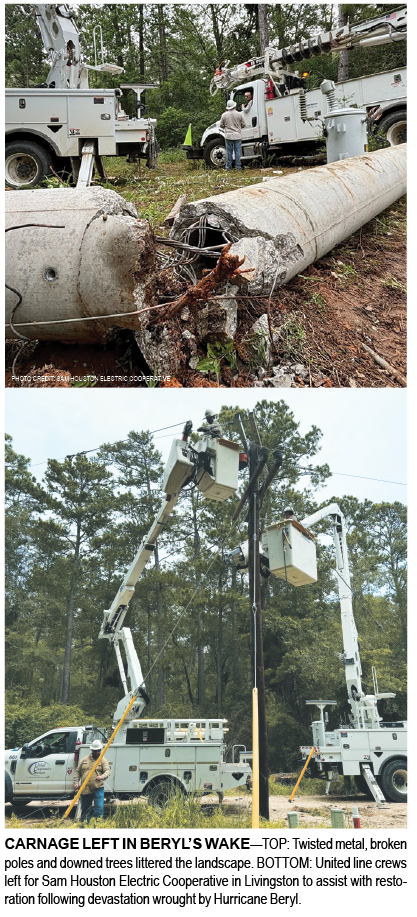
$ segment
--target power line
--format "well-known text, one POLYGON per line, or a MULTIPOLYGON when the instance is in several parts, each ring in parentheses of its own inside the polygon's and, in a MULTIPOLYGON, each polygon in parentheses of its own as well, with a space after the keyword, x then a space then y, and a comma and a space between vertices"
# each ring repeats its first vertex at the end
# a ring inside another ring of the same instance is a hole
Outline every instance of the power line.
MULTIPOLYGON (((103 446, 99 446, 92 449, 80 451, 70 456, 68 455, 60 457, 55 461, 60 461, 70 457, 73 458, 79 455, 86 455, 93 452, 97 451, 103 446)), ((184 421, 153 431, 149 431, 149 435, 154 435, 154 434, 163 430, 170 429, 183 425, 186 422, 184 421)), ((48 460, 38 463, 33 464, 31 463, 28 467, 38 467, 43 464, 47 464, 48 460)), ((118 445, 119 443, 123 443, 128 442, 128 438, 124 440, 119 440, 113 443, 109 444, 109 446, 118 445)), ((164 437, 156 437, 159 438, 166 438, 164 437)))
MULTIPOLYGON (((344 476, 352 478, 366 480, 379 483, 385 483, 398 486, 408 486, 403 482, 398 482, 382 479, 333 471, 329 471, 332 476, 344 476)), ((149 431, 149 435, 153 435, 156 433, 183 425, 186 422, 184 421, 161 428, 154 431, 149 431)), ((86 455, 99 450, 101 446, 86 450, 81 450, 70 457, 73 458, 79 455, 86 455)), ((309 469, 301 465, 294 464, 293 466, 308 475, 312 475, 316 473, 315 469, 309 469)), ((40 465, 47 464, 48 459, 45 461, 29 465, 29 467, 39 467, 40 465)), ((123 440, 119 440, 108 445, 112 446, 122 443, 128 442, 128 438, 123 440)), ((71 456, 65 455, 55 460, 59 461, 63 460, 71 456)), ((158 439, 167 437, 155 437, 158 439)))

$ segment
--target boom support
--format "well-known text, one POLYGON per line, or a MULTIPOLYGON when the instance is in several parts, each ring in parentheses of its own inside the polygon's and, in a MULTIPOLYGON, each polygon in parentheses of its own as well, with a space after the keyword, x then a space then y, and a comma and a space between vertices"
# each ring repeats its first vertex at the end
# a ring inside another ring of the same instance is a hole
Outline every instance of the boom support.
POLYGON ((348 692, 348 699, 352 711, 351 724, 353 728, 364 729, 378 728, 382 718, 378 715, 377 703, 379 699, 392 698, 396 695, 389 693, 379 693, 376 688, 374 695, 365 694, 362 687, 361 678, 362 673, 356 625, 354 620, 346 539, 346 527, 344 517, 337 504, 332 504, 307 517, 301 522, 305 528, 309 528, 323 519, 329 517, 333 525, 333 536, 336 558, 336 571, 340 603, 344 652, 338 655, 345 667, 345 674, 348 692))
POLYGON ((137 582, 154 550, 158 538, 169 516, 175 508, 182 489, 188 484, 195 484, 206 498, 222 502, 236 491, 238 484, 239 446, 222 438, 219 424, 200 429, 206 434, 193 446, 187 441, 193 425, 189 420, 185 425, 181 439, 174 440, 163 478, 164 499, 125 576, 110 609, 104 611, 104 618, 98 637, 110 640, 115 650, 125 695, 119 703, 114 716, 115 723, 121 718, 133 695, 137 694, 137 700, 129 712, 129 719, 138 718, 150 700, 145 689, 140 663, 134 645, 130 629, 122 626, 137 582), (127 666, 126 674, 119 644, 123 645, 127 666))
POLYGON ((368 47, 407 39, 407 9, 403 8, 355 25, 345 25, 331 32, 321 33, 310 39, 304 40, 282 49, 271 47, 267 48, 262 56, 254 58, 230 68, 229 61, 223 62, 217 70, 210 84, 210 92, 213 96, 221 89, 227 90, 238 84, 260 75, 269 77, 278 84, 281 94, 285 93, 288 79, 294 76, 284 69, 286 66, 330 52, 339 52, 343 50, 351 50, 358 47, 368 47))
MULTIPOLYGON (((44 47, 50 58, 51 67, 46 80, 47 87, 61 89, 88 89, 88 71, 92 70, 114 74, 119 74, 123 72, 123 68, 117 65, 104 63, 97 64, 97 54, 95 66, 84 64, 79 39, 79 33, 69 6, 64 4, 58 5, 46 4, 42 5, 34 4, 38 26, 40 30, 44 47)), ((102 57, 103 52, 101 43, 102 57)))

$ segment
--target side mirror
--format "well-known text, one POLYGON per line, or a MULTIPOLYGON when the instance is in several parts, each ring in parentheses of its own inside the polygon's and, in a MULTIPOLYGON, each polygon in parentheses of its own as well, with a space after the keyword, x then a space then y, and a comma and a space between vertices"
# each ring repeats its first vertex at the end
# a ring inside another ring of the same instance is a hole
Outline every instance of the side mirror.
POLYGON ((29 747, 27 743, 25 743, 22 747, 20 755, 21 760, 22 759, 26 759, 28 756, 28 749, 29 747))

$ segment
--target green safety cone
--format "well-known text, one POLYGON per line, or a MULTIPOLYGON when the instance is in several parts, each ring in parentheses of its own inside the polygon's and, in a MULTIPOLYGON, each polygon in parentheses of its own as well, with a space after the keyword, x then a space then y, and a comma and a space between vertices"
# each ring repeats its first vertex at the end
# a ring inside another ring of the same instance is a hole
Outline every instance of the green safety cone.
POLYGON ((184 146, 188 146, 191 147, 192 145, 192 139, 191 122, 188 127, 188 128, 184 142, 184 146))

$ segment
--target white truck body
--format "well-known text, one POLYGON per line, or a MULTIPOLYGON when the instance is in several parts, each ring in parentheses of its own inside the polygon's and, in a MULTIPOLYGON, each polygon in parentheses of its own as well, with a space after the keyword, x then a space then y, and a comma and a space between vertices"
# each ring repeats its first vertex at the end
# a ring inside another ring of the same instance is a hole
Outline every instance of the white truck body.
POLYGON ((82 188, 91 182, 94 160, 102 178, 106 176, 101 156, 129 155, 131 162, 144 157, 150 169, 156 166, 159 148, 155 136, 155 120, 142 117, 143 105, 140 98, 143 90, 154 85, 145 83, 122 84, 122 89, 131 89, 135 92, 137 117, 129 119, 120 106, 121 89, 89 89, 89 70, 100 73, 121 74, 124 67, 105 62, 101 26, 96 26, 94 30, 95 65, 89 65, 83 59, 78 30, 68 5, 34 4, 33 8, 51 66, 45 82, 34 88, 12 88, 6 90, 6 150, 5 177, 7 187, 17 190, 36 187, 47 177, 51 177, 51 170, 72 173, 74 182, 78 179, 82 188), (101 64, 97 61, 96 28, 101 38, 101 64))
MULTIPOLYGON (((165 780, 188 794, 195 793, 202 796, 215 792, 221 797, 225 791, 244 784, 252 769, 248 762, 228 763, 224 761, 224 744, 225 720, 218 719, 202 720, 168 720, 142 719, 130 721, 126 728, 122 729, 106 753, 106 759, 111 767, 111 774, 104 784, 106 796, 125 798, 146 795, 155 784, 165 780)), ((101 737, 98 733, 84 727, 61 727, 45 734, 17 749, 10 749, 5 752, 6 782, 6 799, 18 805, 32 800, 69 799, 74 796, 73 786, 75 769, 80 761, 90 754, 90 745, 93 737, 101 737)))
POLYGON ((118 114, 118 98, 114 89, 6 89, 6 144, 24 134, 26 139, 30 137, 35 142, 40 140, 52 150, 57 157, 81 157, 83 142, 93 138, 97 144, 97 154, 108 156, 124 155, 130 151, 145 154, 156 121, 152 119, 128 119, 118 114))
MULTIPOLYGON (((129 628, 122 626, 134 589, 154 549, 162 526, 175 507, 182 487, 191 482, 209 499, 222 502, 237 491, 240 445, 210 433, 210 427, 198 428, 205 434, 193 445, 187 442, 193 426, 190 420, 185 425, 181 439, 174 440, 163 480, 164 499, 135 556, 109 609, 105 611, 99 637, 110 641, 114 647, 125 695, 119 702, 114 715, 114 726, 122 721, 105 757, 111 766, 111 773, 105 784, 105 794, 122 797, 146 795, 159 786, 169 784, 184 793, 218 793, 220 801, 225 791, 244 784, 251 771, 250 763, 239 756, 239 763, 225 763, 225 720, 217 718, 191 720, 187 719, 143 719, 141 715, 149 700, 145 687, 140 664, 129 628), (124 648, 125 662, 122 657, 119 644, 124 648), (125 713, 133 697, 136 701, 125 713)), ((19 748, 6 750, 6 800, 21 806, 31 800, 73 798, 74 773, 79 761, 89 754, 91 741, 104 735, 94 727, 60 727, 37 738, 19 748)))
MULTIPOLYGON (((308 116, 314 116, 314 121, 303 121, 300 115, 299 89, 291 90, 289 94, 265 100, 265 82, 260 78, 239 86, 230 96, 236 101, 238 110, 245 104, 244 93, 251 89, 253 95, 253 101, 249 112, 243 112, 246 124, 242 131, 242 159, 249 161, 269 152, 293 153, 317 146, 322 137, 324 116, 326 112, 326 102, 319 88, 307 91, 305 95, 308 116)), ((336 97, 346 106, 364 108, 369 112, 375 108, 380 109, 382 122, 384 115, 397 113, 399 121, 404 122, 406 118, 407 69, 397 69, 336 84, 336 97)), ((212 153, 208 145, 217 140, 224 146, 224 134, 219 121, 207 128, 202 137, 200 155, 204 157, 207 164, 216 167, 224 166, 223 158, 214 143, 212 153)))

